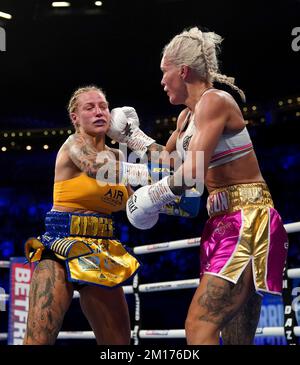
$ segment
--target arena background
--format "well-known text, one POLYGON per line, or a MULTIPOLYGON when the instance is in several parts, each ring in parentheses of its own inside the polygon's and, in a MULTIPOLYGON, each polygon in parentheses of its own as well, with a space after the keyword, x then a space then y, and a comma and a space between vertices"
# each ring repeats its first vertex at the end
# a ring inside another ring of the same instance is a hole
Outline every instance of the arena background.
MULTIPOLYGON (((5 30, 5 44, 0 53, 0 261, 23 255, 23 246, 25 239, 43 232, 43 216, 51 208, 54 162, 58 148, 72 131, 66 110, 68 99, 75 88, 88 84, 95 84, 105 89, 111 108, 126 105, 135 107, 140 117, 142 128, 164 145, 175 126, 175 117, 182 108, 170 105, 161 85, 160 57, 163 46, 177 33, 195 24, 205 30, 214 31, 224 37, 221 58, 221 70, 227 75, 235 77, 237 85, 245 91, 248 103, 241 105, 263 174, 271 190, 275 204, 285 223, 300 221, 299 199, 300 173, 300 146, 299 142, 300 122, 300 40, 295 39, 300 30, 292 34, 294 28, 300 27, 300 0, 264 1, 247 1, 137 0, 103 0, 102 6, 97 7, 92 0, 72 0, 70 8, 53 8, 48 0, 0 0, 0 11, 12 14, 12 19, 0 18, 0 27, 5 30)), ((189 219, 161 216, 158 224, 150 231, 139 231, 130 226, 124 212, 117 215, 119 238, 130 247, 147 244, 200 236, 206 216, 204 195, 198 219, 189 219)), ((186 290, 142 294, 142 327, 146 329, 162 329, 183 328, 186 312, 194 290, 186 290)), ((144 265, 140 273, 140 283, 146 283, 194 278, 198 277, 199 266, 198 247, 141 256, 144 265)), ((284 322, 281 302, 266 296, 260 326, 281 326, 284 322)), ((88 324, 81 312, 77 301, 73 301, 72 307, 66 316, 63 327, 64 331, 90 330, 88 324)), ((289 268, 300 267, 300 233, 290 234, 289 268)), ((0 269, 0 287, 9 293, 9 270, 0 269)), ((257 338, 258 344, 282 344, 286 341, 281 337, 257 338)), ((0 332, 7 332, 8 309, 0 311, 0 332)), ((94 340, 58 340, 58 344, 81 343, 94 344, 94 340)), ((131 313, 134 318, 133 296, 127 295, 131 313)), ((185 340, 180 339, 169 342, 175 344, 183 344, 185 340)), ((162 340, 150 340, 159 344, 162 340)))

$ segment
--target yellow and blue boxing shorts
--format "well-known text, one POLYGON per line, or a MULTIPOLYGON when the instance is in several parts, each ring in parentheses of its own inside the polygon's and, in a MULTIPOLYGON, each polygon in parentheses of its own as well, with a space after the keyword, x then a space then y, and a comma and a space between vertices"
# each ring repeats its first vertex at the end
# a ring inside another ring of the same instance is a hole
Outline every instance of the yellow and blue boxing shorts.
POLYGON ((29 262, 33 262, 40 261, 43 255, 47 252, 53 254, 60 260, 65 263, 68 279, 71 283, 98 285, 102 287, 117 287, 133 276, 140 266, 139 262, 119 241, 114 238, 114 226, 112 217, 110 215, 98 214, 85 214, 51 211, 46 214, 45 222, 46 232, 42 235, 36 238, 29 238, 25 244, 25 255, 29 262))

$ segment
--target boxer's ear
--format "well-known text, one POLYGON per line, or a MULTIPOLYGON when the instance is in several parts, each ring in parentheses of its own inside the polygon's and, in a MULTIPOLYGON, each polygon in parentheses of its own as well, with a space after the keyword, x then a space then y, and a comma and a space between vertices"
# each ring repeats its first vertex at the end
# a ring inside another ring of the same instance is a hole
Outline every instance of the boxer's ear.
POLYGON ((189 75, 190 74, 190 70, 189 66, 185 65, 181 65, 180 68, 180 77, 185 81, 189 75))
POLYGON ((73 112, 71 113, 70 114, 70 118, 74 127, 77 132, 79 132, 80 122, 79 124, 79 119, 78 115, 74 112, 73 112))

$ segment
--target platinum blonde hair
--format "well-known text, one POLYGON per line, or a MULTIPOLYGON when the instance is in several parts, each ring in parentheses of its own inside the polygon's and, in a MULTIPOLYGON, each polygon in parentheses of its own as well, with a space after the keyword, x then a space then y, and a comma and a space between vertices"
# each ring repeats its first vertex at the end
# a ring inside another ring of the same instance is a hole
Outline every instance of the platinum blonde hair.
POLYGON ((168 60, 178 66, 186 65, 192 68, 199 75, 200 79, 206 82, 213 82, 215 81, 226 84, 236 91, 241 97, 244 102, 246 100, 244 92, 236 86, 234 78, 224 75, 219 72, 219 67, 217 53, 220 49, 220 45, 223 39, 217 34, 213 32, 202 32, 198 27, 194 27, 188 30, 185 30, 181 33, 175 36, 163 49, 163 56, 166 56, 168 60))

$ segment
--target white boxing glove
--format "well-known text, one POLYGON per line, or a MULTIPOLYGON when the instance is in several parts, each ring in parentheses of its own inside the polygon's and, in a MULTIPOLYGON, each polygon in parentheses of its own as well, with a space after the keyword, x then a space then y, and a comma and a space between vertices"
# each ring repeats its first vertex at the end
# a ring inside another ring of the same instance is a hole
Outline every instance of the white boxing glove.
POLYGON ((127 216, 130 223, 136 228, 144 230, 152 228, 157 222, 159 217, 159 212, 155 210, 154 211, 150 211, 151 206, 151 202, 149 196, 148 189, 149 191, 149 186, 144 186, 139 189, 128 199, 126 207, 127 216))
POLYGON ((149 229, 153 227, 157 222, 159 217, 159 212, 162 207, 167 204, 176 199, 176 195, 174 195, 170 188, 168 184, 168 177, 163 178, 163 179, 152 185, 144 186, 136 190, 134 194, 129 198, 127 202, 126 209, 128 219, 133 226, 140 229, 149 229))
POLYGON ((110 138, 118 142, 122 143, 126 143, 129 148, 136 153, 139 157, 143 157, 144 154, 147 150, 148 146, 155 142, 155 140, 146 135, 139 127, 139 119, 137 113, 133 107, 123 107, 115 108, 111 110, 111 116, 110 127, 107 134, 110 138))

